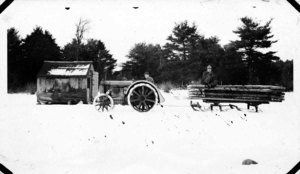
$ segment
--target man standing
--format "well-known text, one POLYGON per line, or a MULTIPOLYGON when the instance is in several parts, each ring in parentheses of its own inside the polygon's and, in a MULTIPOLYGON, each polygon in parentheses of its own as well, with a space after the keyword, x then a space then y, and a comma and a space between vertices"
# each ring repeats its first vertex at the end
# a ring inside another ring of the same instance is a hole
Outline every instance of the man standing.
POLYGON ((149 74, 150 73, 146 72, 144 73, 145 79, 146 80, 154 84, 154 80, 153 79, 149 74))
POLYGON ((201 83, 205 85, 206 87, 211 88, 215 87, 217 85, 217 81, 215 76, 213 72, 212 71, 212 66, 210 65, 207 66, 207 71, 203 72, 202 76, 201 83))

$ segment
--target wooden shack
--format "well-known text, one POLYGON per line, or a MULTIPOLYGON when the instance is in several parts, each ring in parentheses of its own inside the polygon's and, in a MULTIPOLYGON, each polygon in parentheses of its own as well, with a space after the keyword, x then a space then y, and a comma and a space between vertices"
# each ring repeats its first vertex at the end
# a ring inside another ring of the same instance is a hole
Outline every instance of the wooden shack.
POLYGON ((98 90, 98 73, 94 71, 92 61, 45 61, 38 75, 37 80, 37 99, 38 103, 46 104, 47 103, 77 103, 81 101, 84 103, 92 103, 93 99, 97 94, 98 90))

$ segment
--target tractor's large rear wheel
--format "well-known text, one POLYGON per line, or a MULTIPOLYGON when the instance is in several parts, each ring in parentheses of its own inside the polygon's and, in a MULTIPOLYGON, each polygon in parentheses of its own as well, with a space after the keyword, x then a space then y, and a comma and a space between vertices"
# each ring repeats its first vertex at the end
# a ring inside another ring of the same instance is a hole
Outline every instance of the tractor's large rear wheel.
POLYGON ((128 104, 134 108, 136 110, 140 112, 147 112, 153 108, 156 103, 157 105, 158 99, 157 93, 153 87, 148 84, 143 83, 135 85, 131 88, 127 96, 128 104))

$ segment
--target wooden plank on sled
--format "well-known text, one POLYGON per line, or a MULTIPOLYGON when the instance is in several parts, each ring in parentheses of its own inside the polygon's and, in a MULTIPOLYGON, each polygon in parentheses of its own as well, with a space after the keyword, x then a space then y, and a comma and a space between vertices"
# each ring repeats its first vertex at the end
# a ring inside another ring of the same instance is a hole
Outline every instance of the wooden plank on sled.
POLYGON ((274 100, 284 99, 284 95, 280 95, 266 94, 249 94, 245 93, 239 94, 220 93, 206 93, 203 95, 200 96, 210 97, 225 98, 258 98, 271 100, 275 99, 274 100))
POLYGON ((199 95, 203 94, 210 95, 219 95, 230 96, 241 95, 258 96, 284 96, 284 93, 280 92, 281 93, 268 92, 264 92, 254 91, 256 92, 250 91, 252 92, 246 91, 218 91, 206 90, 204 91, 189 91, 187 92, 191 95, 199 95))
POLYGON ((225 95, 255 95, 276 96, 284 96, 284 93, 282 92, 278 92, 270 90, 271 91, 261 90, 229 90, 211 89, 203 89, 205 90, 191 91, 191 90, 187 92, 191 95, 201 95, 205 94, 210 95, 208 94, 225 95))
POLYGON ((257 100, 265 100, 277 102, 280 102, 284 100, 284 96, 280 96, 264 95, 249 95, 245 94, 235 95, 231 95, 213 94, 200 94, 202 95, 189 94, 189 98, 200 98, 198 99, 207 98, 219 98, 240 99, 257 100))
POLYGON ((221 85, 221 87, 228 88, 232 88, 247 89, 264 89, 279 90, 283 90, 284 92, 285 88, 285 87, 280 86, 264 85, 221 85))
POLYGON ((248 89, 238 88, 219 88, 215 87, 217 88, 210 88, 204 89, 204 92, 243 92, 248 93, 246 92, 251 93, 277 93, 282 91, 276 91, 269 89, 254 89, 246 88, 248 89))
POLYGON ((266 100, 254 100, 238 99, 233 99, 217 98, 203 98, 203 100, 202 98, 203 102, 207 102, 214 103, 214 102, 219 103, 263 103, 267 104, 270 102, 266 100))
POLYGON ((267 93, 242 93, 244 92, 239 93, 229 92, 225 93, 211 92, 203 92, 205 93, 199 92, 189 92, 189 96, 210 97, 208 96, 223 98, 223 97, 226 98, 244 97, 248 97, 263 98, 276 98, 280 99, 281 97, 283 100, 284 96, 284 93, 279 94, 267 93))
POLYGON ((205 88, 204 85, 194 84, 195 85, 190 85, 188 86, 189 98, 193 99, 198 98, 202 99, 205 98, 219 98, 230 99, 239 100, 237 99, 246 100, 262 100, 276 102, 280 102, 284 100, 284 87, 277 86, 257 85, 226 85, 218 86, 214 88, 205 88))
MULTIPOLYGON (((280 86, 264 85, 219 85, 214 88, 230 88, 235 89, 233 88, 240 89, 266 89, 277 90, 284 91, 285 89, 285 87, 280 86)), ((201 84, 190 84, 192 85, 188 85, 188 89, 199 88, 205 88, 205 85, 201 84)))

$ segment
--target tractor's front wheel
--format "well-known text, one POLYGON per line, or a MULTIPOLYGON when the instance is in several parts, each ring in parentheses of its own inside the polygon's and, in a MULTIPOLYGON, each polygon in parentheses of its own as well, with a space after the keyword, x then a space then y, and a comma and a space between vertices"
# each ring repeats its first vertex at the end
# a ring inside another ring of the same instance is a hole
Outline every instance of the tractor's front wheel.
POLYGON ((106 94, 99 94, 94 98, 93 103, 93 104, 97 111, 102 112, 108 111, 112 110, 114 106, 114 102, 111 96, 110 96, 106 94))

